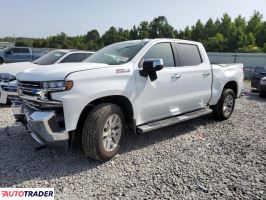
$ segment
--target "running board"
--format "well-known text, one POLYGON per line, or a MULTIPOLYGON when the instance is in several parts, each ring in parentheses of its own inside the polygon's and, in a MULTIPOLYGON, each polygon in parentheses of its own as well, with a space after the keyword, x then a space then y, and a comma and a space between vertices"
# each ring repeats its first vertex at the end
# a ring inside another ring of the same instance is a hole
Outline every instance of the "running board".
POLYGON ((182 122, 192 119, 212 113, 212 110, 207 108, 205 109, 203 109, 192 112, 182 115, 165 119, 163 120, 152 122, 147 124, 141 125, 137 127, 137 132, 139 133, 143 133, 168 126, 182 122))

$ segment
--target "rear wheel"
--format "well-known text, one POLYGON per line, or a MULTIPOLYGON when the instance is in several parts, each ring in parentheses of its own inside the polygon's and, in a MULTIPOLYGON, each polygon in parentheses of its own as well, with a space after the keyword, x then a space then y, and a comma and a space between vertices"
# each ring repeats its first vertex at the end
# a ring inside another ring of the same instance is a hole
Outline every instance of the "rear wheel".
POLYGON ((266 92, 262 92, 260 89, 259 94, 259 96, 265 98, 266 96, 266 92))
POLYGON ((124 117, 123 112, 120 107, 114 104, 109 104, 103 103, 105 104, 100 104, 95 107, 89 114, 85 122, 84 127, 82 134, 82 142, 85 155, 92 159, 96 160, 105 161, 110 159, 117 154, 120 148, 125 128, 125 121, 124 117))
POLYGON ((231 115, 234 109, 235 103, 235 95, 232 89, 225 88, 223 91, 220 99, 216 105, 211 107, 213 111, 213 115, 216 119, 220 120, 224 120, 228 119, 231 115))

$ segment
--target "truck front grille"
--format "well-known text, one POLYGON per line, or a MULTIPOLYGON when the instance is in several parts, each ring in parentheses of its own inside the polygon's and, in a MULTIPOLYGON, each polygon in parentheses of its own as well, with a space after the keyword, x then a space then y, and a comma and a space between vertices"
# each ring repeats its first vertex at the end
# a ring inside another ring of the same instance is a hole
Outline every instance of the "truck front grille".
POLYGON ((39 93, 42 89, 41 88, 41 83, 39 82, 31 82, 19 81, 18 84, 18 88, 22 96, 23 95, 34 96, 38 96, 38 91, 39 93))
POLYGON ((41 89, 41 82, 35 82, 23 81, 19 81, 18 83, 18 87, 19 86, 23 88, 27 88, 30 89, 34 88, 35 89, 41 89))

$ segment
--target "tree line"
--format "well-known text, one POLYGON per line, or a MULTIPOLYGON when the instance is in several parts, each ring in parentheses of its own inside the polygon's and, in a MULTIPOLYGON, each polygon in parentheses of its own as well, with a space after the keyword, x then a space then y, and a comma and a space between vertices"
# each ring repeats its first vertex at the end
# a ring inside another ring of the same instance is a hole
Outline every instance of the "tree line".
MULTIPOLYGON (((183 30, 178 30, 168 23, 167 17, 161 16, 154 19, 150 22, 146 21, 142 21, 138 26, 134 26, 130 29, 117 28, 113 26, 101 36, 97 30, 91 30, 86 33, 88 34, 71 37, 63 32, 57 35, 44 38, 16 38, 15 46, 25 46, 39 48, 58 48, 71 49, 94 50, 98 50, 105 46, 113 43, 127 40, 131 40, 149 38, 174 38, 198 41, 203 43, 208 52, 252 52, 256 53, 261 52, 266 52, 266 21, 263 20, 263 16, 261 13, 254 11, 253 15, 247 20, 240 15, 233 20, 226 12, 222 17, 215 20, 210 18, 205 24, 199 19, 194 26, 188 26, 183 30)), ((6 41, 13 42, 15 38, 9 37, 0 39, 0 41, 6 41)))

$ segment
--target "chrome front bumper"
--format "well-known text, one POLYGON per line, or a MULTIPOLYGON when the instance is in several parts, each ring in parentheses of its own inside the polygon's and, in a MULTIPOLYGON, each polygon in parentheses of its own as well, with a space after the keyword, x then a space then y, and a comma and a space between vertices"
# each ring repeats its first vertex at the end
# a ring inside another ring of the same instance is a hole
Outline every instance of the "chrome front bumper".
POLYGON ((32 136, 37 142, 43 144, 47 144, 55 142, 66 141, 69 139, 69 133, 61 128, 59 126, 56 120, 56 115, 54 111, 34 111, 26 106, 20 105, 22 106, 12 106, 13 111, 15 115, 24 115, 26 125, 32 136))

